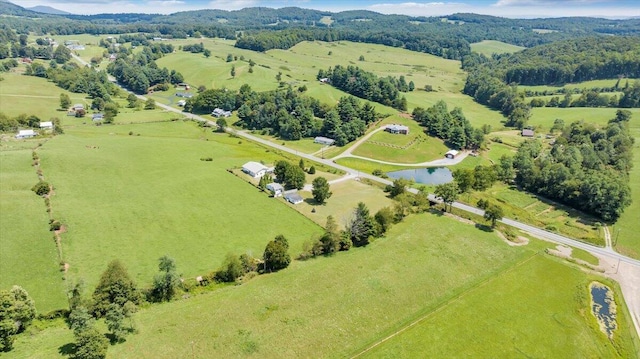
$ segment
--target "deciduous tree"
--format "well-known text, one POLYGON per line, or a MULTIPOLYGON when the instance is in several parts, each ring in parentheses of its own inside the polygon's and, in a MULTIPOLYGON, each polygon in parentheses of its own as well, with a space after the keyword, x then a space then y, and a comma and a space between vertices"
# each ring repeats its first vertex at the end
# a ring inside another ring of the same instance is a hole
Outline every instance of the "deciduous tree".
POLYGON ((323 177, 318 177, 313 180, 312 185, 313 185, 312 194, 317 204, 323 204, 327 199, 331 197, 332 193, 330 191, 330 187, 328 181, 323 177))

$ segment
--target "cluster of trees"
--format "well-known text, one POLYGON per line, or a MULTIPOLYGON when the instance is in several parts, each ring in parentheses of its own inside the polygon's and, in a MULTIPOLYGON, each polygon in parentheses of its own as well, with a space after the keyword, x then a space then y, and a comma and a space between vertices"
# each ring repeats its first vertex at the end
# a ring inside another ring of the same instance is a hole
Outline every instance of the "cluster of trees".
POLYGON ((205 51, 205 48, 202 42, 199 43, 183 45, 182 48, 183 51, 194 53, 201 53, 205 51))
POLYGON ((252 90, 249 85, 244 84, 237 93, 222 89, 209 89, 188 100, 185 106, 185 111, 204 113, 209 113, 216 108, 221 108, 227 110, 238 110, 239 125, 252 130, 258 130, 277 135, 284 139, 297 140, 304 137, 325 136, 334 139, 337 145, 341 146, 363 135, 366 131, 367 125, 375 121, 378 116, 373 106, 368 103, 362 104, 360 100, 350 96, 342 97, 335 108, 322 104, 316 99, 302 95, 290 88, 259 93, 252 90))
MULTIPOLYGON (((559 107, 563 108, 570 107, 608 107, 615 108, 619 107, 628 108, 640 107, 640 81, 636 81, 630 86, 628 80, 624 87, 617 87, 598 89, 591 89, 580 92, 580 88, 573 91, 563 91, 565 94, 562 99, 558 96, 554 96, 548 101, 542 98, 533 98, 530 102, 530 107, 559 107), (617 94, 611 95, 605 94, 606 92, 621 91, 622 94, 619 99, 617 94), (579 93, 580 97, 573 99, 570 93, 579 93)), ((533 96, 530 91, 528 95, 525 91, 526 96, 533 96)))
POLYGON ((148 92, 149 87, 160 84, 177 84, 184 81, 182 74, 173 70, 170 71, 166 68, 159 68, 154 61, 164 54, 161 52, 154 53, 151 47, 144 47, 142 51, 129 57, 119 57, 116 61, 109 64, 107 71, 111 74, 121 83, 133 91, 139 94, 144 94, 148 92))
POLYGON ((614 118, 603 129, 580 122, 575 122, 565 128, 550 151, 543 151, 541 144, 537 141, 528 141, 522 144, 513 160, 513 166, 516 172, 515 182, 524 189, 558 201, 599 217, 606 221, 615 221, 631 202, 628 173, 632 164, 632 153, 633 139, 628 130, 628 122, 632 114, 625 110, 619 110, 614 118))
MULTIPOLYGON (((12 117, 0 112, 0 132, 16 132, 20 128, 25 128, 40 129, 39 125, 42 120, 38 117, 34 115, 30 115, 22 114, 12 117)), ((60 124, 60 119, 56 117, 50 119, 54 124, 57 128, 60 124)))
POLYGON ((11 290, 0 290, 0 352, 10 351, 13 347, 15 336, 26 329, 36 317, 37 313, 34 302, 23 288, 18 286, 13 286, 11 290))
POLYGON ((318 79, 327 78, 332 85, 355 96, 383 104, 404 111, 407 109, 407 101, 404 96, 400 96, 400 92, 414 91, 415 86, 412 81, 407 83, 403 75, 397 79, 390 76, 381 78, 372 73, 361 69, 355 66, 350 66, 344 67, 339 64, 334 67, 327 70, 319 70, 317 77, 318 79))
POLYGON ((274 171, 275 178, 276 182, 280 183, 287 189, 301 189, 304 187, 306 175, 304 170, 301 166, 295 165, 285 160, 281 160, 276 163, 274 171))
POLYGON ((425 109, 421 107, 416 107, 412 114, 414 119, 426 128, 426 132, 431 135, 445 140, 450 146, 459 149, 477 149, 481 147, 484 141, 484 133, 482 129, 474 128, 466 118, 463 113, 461 108, 457 107, 449 112, 446 103, 440 99, 434 106, 425 109))

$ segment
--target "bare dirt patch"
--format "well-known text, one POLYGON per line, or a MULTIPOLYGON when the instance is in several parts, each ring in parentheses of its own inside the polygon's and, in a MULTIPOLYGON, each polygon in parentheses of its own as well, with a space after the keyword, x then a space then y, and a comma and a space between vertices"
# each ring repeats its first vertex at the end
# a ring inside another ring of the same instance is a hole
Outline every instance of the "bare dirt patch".
POLYGON ((501 239, 507 244, 510 246, 523 246, 528 244, 529 243, 529 239, 523 236, 517 236, 513 241, 508 239, 502 232, 498 231, 496 231, 496 233, 500 239, 501 239))

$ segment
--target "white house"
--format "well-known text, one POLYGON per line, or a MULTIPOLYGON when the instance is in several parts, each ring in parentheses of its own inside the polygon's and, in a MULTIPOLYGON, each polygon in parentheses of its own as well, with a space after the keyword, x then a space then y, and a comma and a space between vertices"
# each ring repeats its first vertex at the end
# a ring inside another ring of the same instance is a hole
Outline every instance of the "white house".
POLYGON ((177 105, 181 107, 184 107, 186 105, 186 101, 185 100, 181 100, 177 102, 177 105))
POLYGON ((284 198, 289 202, 295 205, 296 204, 302 203, 304 201, 303 197, 299 194, 297 190, 290 190, 292 191, 288 191, 284 192, 284 198))
POLYGON ((37 134, 34 130, 30 129, 26 130, 19 130, 18 134, 15 135, 15 138, 18 139, 31 138, 36 136, 37 134))
POLYGON ((449 151, 445 153, 445 157, 449 159, 454 159, 459 153, 459 151, 455 150, 449 150, 449 151))
POLYGON ((215 108, 212 113, 213 116, 216 117, 229 117, 231 116, 231 112, 230 111, 226 111, 223 109, 219 108, 215 108))
POLYGON ((267 167, 260 163, 251 161, 252 162, 248 162, 242 166, 242 170, 245 174, 246 173, 255 178, 258 178, 264 176, 267 172, 267 167))
POLYGON ((268 183, 266 187, 272 194, 273 192, 273 196, 276 197, 282 196, 284 192, 284 188, 281 184, 275 183, 268 183))
POLYGON ((49 130, 53 129, 53 125, 52 121, 48 121, 44 122, 40 122, 39 127, 44 130, 49 130))

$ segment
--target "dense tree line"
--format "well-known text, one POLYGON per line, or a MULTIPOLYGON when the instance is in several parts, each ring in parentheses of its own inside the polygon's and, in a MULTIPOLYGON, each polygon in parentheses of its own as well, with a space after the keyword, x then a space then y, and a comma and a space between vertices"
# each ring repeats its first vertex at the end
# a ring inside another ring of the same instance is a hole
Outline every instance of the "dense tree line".
POLYGON ((484 141, 484 134, 481 129, 473 127, 464 115, 461 108, 457 107, 448 112, 447 104, 442 100, 426 110, 418 106, 414 109, 412 114, 414 119, 426 128, 426 132, 430 135, 443 139, 452 147, 459 149, 477 149, 481 147, 484 141))
POLYGON ((580 122, 575 122, 565 128, 550 151, 544 151, 539 141, 528 141, 522 144, 513 160, 513 165, 516 171, 515 182, 524 189, 558 201, 599 217, 606 221, 615 221, 631 202, 628 173, 632 164, 632 155, 633 137, 629 134, 628 123, 632 113, 625 110, 619 110, 614 118, 603 129, 580 122))
POLYGON ((334 139, 337 145, 341 146, 362 136, 366 131, 367 125, 375 121, 378 116, 373 106, 368 103, 363 103, 355 97, 347 96, 341 98, 335 108, 322 104, 316 99, 301 94, 291 88, 259 93, 252 90, 249 85, 244 84, 237 93, 222 89, 209 89, 188 100, 184 110, 203 113, 208 113, 217 108, 228 110, 236 110, 239 118, 239 125, 252 130, 260 130, 290 140, 297 140, 305 137, 324 136, 334 139))
POLYGON ((405 97, 400 95, 400 92, 407 92, 415 88, 412 82, 407 83, 403 75, 397 79, 390 76, 386 77, 380 77, 370 72, 363 70, 356 66, 350 66, 344 67, 340 65, 336 65, 333 69, 330 66, 328 70, 319 70, 317 77, 319 79, 327 78, 330 84, 352 95, 393 107, 400 110, 407 110, 407 102, 405 97))
POLYGON ((183 82, 183 76, 174 70, 169 71, 167 68, 159 68, 154 61, 163 55, 161 47, 159 52, 154 52, 151 47, 144 47, 142 51, 128 57, 119 57, 116 61, 109 64, 107 71, 115 77, 119 82, 138 94, 145 94, 151 86, 159 84, 177 84, 183 82))

